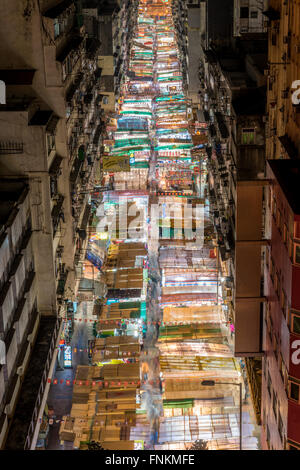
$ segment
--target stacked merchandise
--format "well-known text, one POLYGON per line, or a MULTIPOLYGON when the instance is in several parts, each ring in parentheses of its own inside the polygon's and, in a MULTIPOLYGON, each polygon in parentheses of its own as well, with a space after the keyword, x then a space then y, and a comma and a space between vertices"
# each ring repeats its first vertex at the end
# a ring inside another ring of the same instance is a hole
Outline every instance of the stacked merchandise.
POLYGON ((99 366, 105 363, 111 362, 111 360, 116 360, 121 363, 125 361, 133 360, 132 361, 137 360, 140 354, 140 342, 138 338, 133 336, 117 336, 115 337, 98 338, 95 340, 95 344, 93 348, 92 363, 95 365, 99 366))
MULTIPOLYGON (((155 134, 154 141, 156 186, 158 191, 156 202, 162 210, 158 221, 160 238, 159 263, 161 278, 161 289, 160 306, 163 311, 163 324, 160 328, 158 346, 160 350, 160 371, 164 382, 163 409, 156 449, 187 448, 197 439, 207 440, 210 448, 236 448, 239 433, 238 424, 238 399, 234 385, 240 382, 240 369, 238 361, 234 358, 228 344, 219 285, 219 269, 212 222, 205 199, 206 163, 203 157, 204 145, 207 141, 207 132, 202 132, 195 126, 191 127, 192 112, 185 94, 181 61, 172 14, 171 1, 151 3, 145 0, 140 2, 140 21, 153 25, 154 49, 153 72, 153 89, 157 93, 153 97, 153 119, 155 123, 155 134), (231 383, 232 385, 218 385, 209 387, 200 384, 203 379, 231 383), (194 236, 200 217, 203 229, 202 244, 194 236), (189 203, 191 211, 188 217, 185 211, 189 203), (195 212, 202 203, 202 212, 195 212)), ((145 61, 146 54, 140 54, 145 61)))
POLYGON ((112 243, 109 249, 106 265, 103 268, 108 289, 107 299, 112 300, 122 299, 124 300, 131 300, 139 298, 144 301, 147 287, 147 274, 146 261, 147 251, 143 243, 131 243, 130 241, 127 243, 120 244, 112 243))
POLYGON ((102 312, 97 324, 98 337, 107 337, 110 333, 124 338, 125 335, 134 336, 136 340, 145 331, 146 313, 146 302, 115 302, 109 303, 103 307, 102 312))
POLYGON ((60 429, 60 439, 74 442, 74 448, 86 449, 89 442, 94 441, 100 443, 106 449, 115 449, 129 450, 134 449, 134 442, 130 440, 130 429, 136 423, 137 397, 140 393, 139 364, 123 364, 105 364, 100 367, 92 366, 78 366, 73 391, 73 401, 70 416, 64 416, 60 429))
POLYGON ((155 449, 189 448, 196 439, 206 439, 210 449, 233 449, 237 446, 239 434, 237 390, 241 375, 239 364, 233 356, 228 343, 219 282, 218 256, 213 226, 205 196, 207 172, 204 154, 207 141, 207 129, 194 125, 191 105, 185 94, 184 71, 173 18, 171 0, 140 0, 137 26, 113 121, 107 127, 109 138, 104 143, 103 167, 105 183, 111 188, 103 194, 101 228, 95 237, 106 242, 107 255, 103 260, 96 249, 92 251, 94 263, 102 270, 107 286, 107 295, 99 312, 92 358, 94 366, 78 367, 71 414, 61 426, 61 439, 71 440, 76 448, 85 449, 93 439, 107 449, 141 449, 145 442, 151 442, 155 449), (146 338, 159 329, 158 349, 161 355, 149 362, 144 353, 140 360, 140 342, 145 322, 148 326, 146 338), (159 243, 150 240, 148 228, 158 227, 159 243), (153 220, 151 203, 158 204, 160 212, 157 221, 153 220), (155 420, 147 421, 146 411, 160 410, 155 420), (159 377, 160 390, 154 386, 149 377, 159 377), (215 386, 202 384, 203 379, 215 381, 215 386), (146 383, 141 389, 140 376, 141 372, 146 383), (196 237, 202 229, 201 239, 196 237), (156 320, 152 326, 149 318, 156 320), (164 324, 156 321, 161 317, 164 324))

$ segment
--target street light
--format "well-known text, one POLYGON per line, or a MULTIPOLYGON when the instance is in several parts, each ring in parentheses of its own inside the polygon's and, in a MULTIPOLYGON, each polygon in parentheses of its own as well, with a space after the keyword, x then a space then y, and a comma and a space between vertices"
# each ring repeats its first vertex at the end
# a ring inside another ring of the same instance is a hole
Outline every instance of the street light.
POLYGON ((239 425, 239 432, 240 450, 242 450, 242 383, 225 382, 216 382, 213 380, 203 380, 200 385, 206 386, 225 385, 232 385, 239 386, 240 392, 240 396, 239 425))

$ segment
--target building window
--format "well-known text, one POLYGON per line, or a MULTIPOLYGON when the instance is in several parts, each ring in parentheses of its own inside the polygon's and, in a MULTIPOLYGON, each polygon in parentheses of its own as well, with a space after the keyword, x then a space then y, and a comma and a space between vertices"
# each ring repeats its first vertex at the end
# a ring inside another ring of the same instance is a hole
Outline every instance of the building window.
POLYGON ((271 256, 270 263, 270 276, 273 283, 274 283, 274 270, 275 272, 274 263, 272 258, 271 256))
POLYGON ((286 318, 287 310, 287 298, 285 293, 283 289, 281 289, 281 306, 284 317, 286 318))
POLYGON ((262 424, 264 430, 265 429, 266 423, 266 411, 264 407, 263 412, 263 420, 262 424))
POLYGON ((279 284, 280 284, 279 280, 279 276, 277 271, 275 272, 274 281, 274 288, 279 299, 279 291, 280 293, 279 284))
POLYGON ((268 372, 268 379, 267 386, 270 398, 271 398, 271 379, 269 371, 268 372))
POLYGON ((278 343, 275 333, 273 335, 273 348, 274 354, 276 358, 277 362, 278 360, 278 343))
POLYGON ((275 219, 276 219, 277 209, 277 204, 275 196, 273 199, 273 209, 272 214, 275 219))
POLYGON ((285 365, 281 353, 279 356, 279 370, 284 386, 286 391, 287 385, 287 373, 285 365))
POLYGON ((282 442, 283 440, 283 424, 282 419, 280 413, 280 411, 278 411, 278 429, 281 440, 282 442))
POLYGON ((266 373, 267 375, 267 363, 266 359, 263 359, 262 364, 263 362, 263 371, 265 379, 267 378, 266 373))
POLYGON ((300 222, 295 222, 294 225, 294 238, 299 239, 300 239, 300 222))
POLYGON ((270 264, 269 260, 270 254, 268 249, 266 250, 266 254, 265 261, 267 270, 269 271, 269 264, 270 264))
POLYGON ((288 242, 288 246, 289 256, 292 261, 293 246, 293 242, 290 236, 289 237, 288 242))
POLYGON ((60 25, 58 19, 55 19, 54 22, 54 37, 55 39, 59 36, 60 32, 60 25))
POLYGON ((292 333, 299 335, 300 335, 300 312, 295 313, 295 311, 291 311, 291 329, 292 333))
POLYGON ((277 210, 276 219, 276 223, 278 230, 279 228, 280 234, 281 232, 281 213, 279 209, 277 210))
POLYGON ((267 426, 267 443, 269 449, 270 447, 270 432, 268 424, 267 426))
POLYGON ((277 398, 275 392, 273 392, 273 399, 272 406, 275 417, 276 422, 277 420, 277 398))
POLYGON ((300 265, 300 245, 296 244, 294 244, 294 264, 300 265))
POLYGON ((289 392, 289 398, 292 400, 297 401, 295 402, 299 403, 299 384, 290 381, 289 392))
POLYGON ((268 200, 268 205, 271 211, 272 201, 272 189, 270 185, 269 189, 268 200))
POLYGON ((55 147, 55 135, 51 134, 46 134, 47 140, 47 146, 48 156, 55 147))
POLYGON ((271 307, 269 301, 267 304, 266 320, 267 326, 267 330, 269 334, 271 340, 272 336, 272 333, 273 327, 271 315, 271 307))
POLYGON ((243 145, 247 145, 254 144, 255 136, 255 131, 252 127, 252 129, 243 129, 242 132, 242 143, 243 145))
POLYGON ((276 32, 272 32, 271 37, 271 42, 273 46, 276 46, 277 44, 277 34, 276 32))
POLYGON ((256 10, 252 10, 251 13, 251 18, 253 19, 257 19, 258 17, 258 11, 256 10))
POLYGON ((288 230, 286 224, 284 224, 283 231, 283 241, 286 246, 287 244, 288 234, 288 230))
POLYGON ((51 198, 58 193, 58 184, 57 177, 50 177, 50 192, 51 198))
POLYGON ((240 10, 240 18, 249 18, 249 7, 241 7, 240 10))

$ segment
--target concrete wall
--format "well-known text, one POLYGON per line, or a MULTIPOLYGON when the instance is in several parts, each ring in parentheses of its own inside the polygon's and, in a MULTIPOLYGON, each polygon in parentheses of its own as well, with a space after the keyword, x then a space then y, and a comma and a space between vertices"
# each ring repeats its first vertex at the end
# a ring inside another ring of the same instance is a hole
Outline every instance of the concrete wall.
POLYGON ((237 183, 236 222, 235 275, 236 280, 235 301, 235 355, 254 355, 261 352, 260 304, 261 290, 260 292, 261 272, 261 246, 260 241, 262 237, 262 188, 258 183, 245 181, 237 183))

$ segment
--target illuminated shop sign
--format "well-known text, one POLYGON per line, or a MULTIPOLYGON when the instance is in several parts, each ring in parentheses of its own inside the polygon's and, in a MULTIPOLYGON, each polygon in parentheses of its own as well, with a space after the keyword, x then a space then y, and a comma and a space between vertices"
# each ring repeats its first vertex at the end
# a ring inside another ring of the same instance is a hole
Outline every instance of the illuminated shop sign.
POLYGON ((68 345, 65 345, 64 348, 64 367, 67 368, 71 368, 72 366, 72 347, 68 345))

